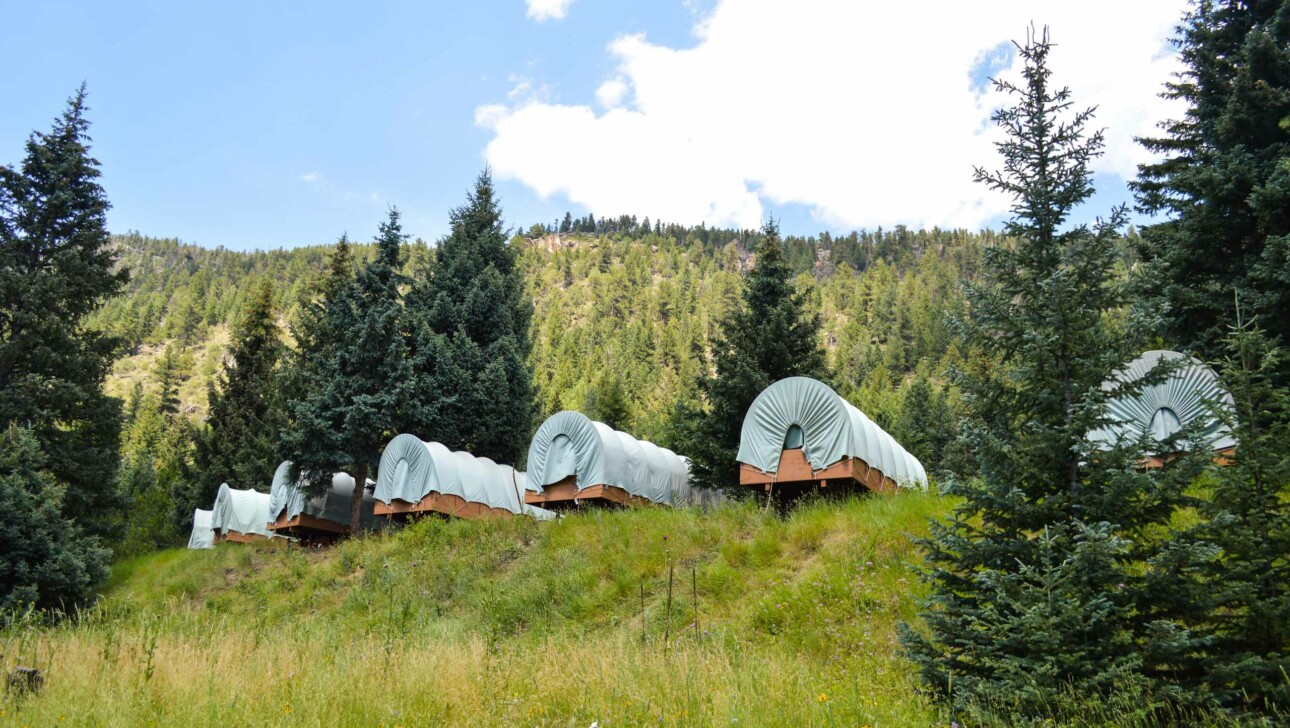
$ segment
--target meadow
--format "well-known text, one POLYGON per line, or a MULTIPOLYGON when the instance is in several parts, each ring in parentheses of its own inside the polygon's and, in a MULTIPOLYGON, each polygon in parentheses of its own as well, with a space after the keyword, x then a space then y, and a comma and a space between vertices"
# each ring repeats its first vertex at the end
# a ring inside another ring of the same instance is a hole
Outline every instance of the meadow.
POLYGON ((947 499, 923 493, 808 504, 784 518, 750 503, 694 508, 583 512, 551 524, 518 519, 487 523, 427 519, 403 530, 316 550, 277 543, 221 546, 212 551, 170 550, 119 563, 95 608, 58 627, 15 626, 4 633, 5 664, 36 664, 47 676, 40 695, 6 702, 0 725, 120 726, 149 725, 385 726, 450 725, 608 726, 625 725, 948 725, 947 717, 917 690, 913 667, 899 655, 895 624, 914 617, 919 590, 910 536, 925 532, 928 517, 948 512, 947 499))

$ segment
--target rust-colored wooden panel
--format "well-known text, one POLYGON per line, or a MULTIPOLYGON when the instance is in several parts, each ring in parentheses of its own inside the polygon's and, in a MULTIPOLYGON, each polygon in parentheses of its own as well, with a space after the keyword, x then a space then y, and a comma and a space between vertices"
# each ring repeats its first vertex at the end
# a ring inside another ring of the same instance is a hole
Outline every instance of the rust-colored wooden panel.
POLYGON ((374 508, 375 515, 382 516, 404 517, 416 514, 437 514, 470 520, 505 518, 515 515, 506 509, 494 508, 484 504, 467 501, 459 496, 432 492, 416 503, 396 500, 389 504, 377 501, 374 508))
POLYGON ((267 537, 260 534, 246 534, 236 531, 229 531, 223 534, 215 534, 214 543, 230 542, 239 543, 251 543, 268 539, 267 537))
POLYGON ((858 484, 875 491, 885 493, 895 492, 898 486, 893 479, 885 477, 878 469, 870 467, 864 460, 857 458, 847 458, 818 471, 813 470, 802 449, 782 450, 778 472, 766 473, 748 464, 740 464, 740 484, 746 486, 761 486, 768 491, 772 487, 798 488, 806 486, 827 488, 842 485, 847 482, 858 484))
POLYGON ((302 514, 288 520, 285 509, 277 520, 268 524, 267 528, 272 531, 296 534, 304 532, 318 532, 337 535, 348 535, 350 531, 349 527, 330 520, 302 514))
POLYGON ((544 487, 542 492, 525 492, 526 504, 547 507, 572 506, 575 502, 596 505, 610 505, 628 507, 636 507, 652 505, 650 500, 632 495, 620 487, 601 484, 592 486, 579 490, 574 476, 570 476, 544 487))

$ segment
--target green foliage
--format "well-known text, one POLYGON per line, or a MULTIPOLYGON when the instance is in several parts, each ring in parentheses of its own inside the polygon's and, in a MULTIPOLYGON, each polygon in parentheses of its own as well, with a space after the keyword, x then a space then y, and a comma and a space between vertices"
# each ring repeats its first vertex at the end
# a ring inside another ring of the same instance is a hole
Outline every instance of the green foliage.
POLYGON ((742 304, 723 321, 720 332, 712 341, 713 372, 698 379, 704 407, 692 407, 686 412, 684 451, 692 458, 695 483, 712 487, 730 487, 738 483, 736 458, 744 416, 757 395, 770 384, 789 376, 806 376, 828 380, 824 352, 820 339, 820 316, 807 297, 794 286, 773 219, 763 229, 764 239, 757 249, 756 266, 749 275, 742 297, 742 304))
POLYGON ((268 725, 592 725, 946 725, 942 713, 915 690, 916 676, 895 651, 894 624, 914 612, 916 587, 904 566, 914 553, 906 534, 923 532, 929 515, 945 511, 945 499, 912 492, 896 498, 867 498, 804 506, 785 519, 748 504, 576 514, 554 524, 515 518, 484 523, 426 519, 394 534, 357 539, 324 551, 274 544, 221 546, 209 551, 166 551, 117 565, 100 608, 74 628, 32 631, 54 658, 46 691, 3 718, 34 726, 57 722, 126 725, 144 718, 160 724, 216 723, 236 695, 236 710, 268 725), (536 690, 533 676, 558 675, 579 690, 536 690), (675 576, 669 619, 667 588, 670 565, 675 576))
POLYGON ((1178 624, 1187 609, 1187 582, 1177 579, 1213 554, 1201 544, 1174 544, 1165 532, 1196 469, 1194 459, 1184 458, 1159 471, 1137 468, 1142 442, 1125 442, 1108 450, 1094 451, 1085 434, 1105 423, 1107 398, 1143 386, 1139 381, 1104 390, 1102 384, 1135 353, 1132 335, 1114 324, 1111 314, 1126 304, 1126 282, 1116 274, 1122 208, 1092 229, 1066 221, 1072 209, 1093 194, 1088 163, 1102 151, 1102 134, 1085 132, 1092 111, 1072 111, 1069 91, 1051 89, 1047 34, 1018 48, 1025 65, 1021 85, 997 80, 997 88, 1016 97, 1016 105, 996 112, 993 118, 1008 135, 999 145, 1006 172, 975 171, 978 180, 1013 197, 1013 217, 1003 230, 1012 241, 985 251, 985 282, 967 287, 972 318, 961 322, 967 345, 983 356, 969 359, 954 375, 970 415, 967 440, 980 465, 981 478, 962 481, 952 489, 965 498, 949 522, 934 524, 931 537, 922 541, 927 563, 922 577, 932 587, 922 615, 926 628, 905 630, 904 640, 927 685, 960 711, 970 711, 1005 696, 1013 716, 1071 718, 1051 713, 1071 692, 1093 702, 1115 695, 1149 695, 1157 701, 1205 699, 1174 688, 1169 670, 1200 644, 1178 624))
POLYGON ((0 614, 28 609, 68 611, 88 601, 92 595, 92 588, 106 577, 110 552, 100 546, 97 537, 86 536, 75 522, 62 513, 64 488, 58 485, 48 472, 38 439, 30 430, 11 426, 0 434, 0 614))
MULTIPOLYGON (((511 245, 534 310, 529 336, 538 419, 563 409, 588 410, 590 415, 619 417, 623 429, 666 446, 680 448, 674 413, 678 404, 698 403, 696 378, 706 370, 706 354, 715 325, 739 302, 741 272, 760 240, 760 233, 674 226, 644 232, 638 224, 620 229, 615 218, 597 219, 596 231, 560 240, 512 238, 511 245), (613 405, 604 415, 601 400, 613 405)), ((904 383, 920 372, 946 394, 955 423, 961 410, 953 389, 947 389, 941 373, 961 358, 944 321, 963 306, 958 280, 975 277, 981 249, 994 239, 992 232, 895 230, 783 240, 783 246, 794 272, 793 281, 821 312, 823 339, 839 391, 889 430, 899 415, 904 383), (900 349, 902 366, 889 369, 888 347, 900 349)), ((138 383, 147 395, 156 389, 154 371, 165 350, 175 310, 187 299, 209 314, 192 345, 181 351, 186 373, 178 390, 180 410, 193 421, 208 417, 207 389, 224 366, 227 331, 263 280, 272 281, 282 319, 293 322, 291 339, 300 350, 309 327, 299 322, 313 315, 318 290, 333 276, 325 246, 247 253, 202 248, 130 234, 113 240, 133 276, 124 293, 92 318, 95 326, 127 335, 122 326, 138 324, 136 352, 119 361, 108 390, 127 400, 138 383)), ((413 242, 402 271, 415 281, 404 299, 407 309, 422 306, 421 293, 434 294, 432 248, 413 242)), ((427 339, 416 344, 413 367, 428 387, 436 370, 454 363, 436 359, 438 333, 407 323, 409 336, 427 339)), ((447 418, 429 412, 420 421, 418 433, 447 440, 455 438, 447 418)), ((342 271, 370 258, 373 247, 346 243, 342 271)), ((948 467, 925 461, 930 470, 948 467)))
POLYGON ((1290 0, 1232 3, 1201 0, 1184 18, 1178 45, 1187 70, 1168 86, 1166 95, 1187 105, 1184 117, 1167 124, 1161 137, 1142 140, 1148 149, 1163 156, 1162 161, 1142 166, 1137 187, 1142 210, 1169 218, 1143 229, 1142 254, 1153 274, 1144 283, 1142 294, 1159 304, 1169 340, 1194 347, 1211 359, 1222 354, 1226 327, 1235 320, 1234 291, 1249 311, 1262 316, 1270 335, 1290 340, 1290 233, 1290 134, 1283 122, 1290 114, 1290 0))
POLYGON ((119 555, 132 556, 176 545, 181 541, 181 528, 190 522, 192 505, 197 500, 194 488, 197 478, 192 465, 199 432, 194 424, 179 411, 177 388, 190 376, 188 356, 178 354, 178 345, 171 343, 153 373, 156 389, 146 393, 140 381, 133 391, 129 403, 122 442, 122 465, 119 483, 120 493, 127 505, 123 536, 113 547, 119 555))
MULTIPOLYGON (((383 446, 433 403, 439 393, 419 387, 413 368, 414 342, 407 330, 401 292, 408 280, 400 273, 403 237, 398 210, 391 210, 375 241, 376 255, 358 269, 352 280, 347 277, 348 246, 340 246, 320 302, 302 321, 300 347, 288 403, 288 420, 281 433, 284 454, 311 490, 318 492, 330 486, 333 472, 349 471, 360 485, 373 470, 383 446)), ((355 488, 351 524, 357 533, 363 487, 355 488)))
POLYGON ((208 388, 209 413, 206 430, 198 441, 196 469, 200 484, 195 497, 187 506, 198 507, 212 502, 221 482, 229 482, 240 488, 261 488, 270 481, 276 465, 281 428, 285 414, 278 365, 286 353, 277 319, 277 308, 272 283, 266 280, 257 286, 238 323, 222 373, 208 388))
POLYGON ((1216 408, 1238 441, 1228 466, 1215 469, 1210 493, 1203 509, 1206 518, 1192 536, 1221 548, 1221 557, 1205 565, 1203 598, 1207 611, 1198 631, 1213 639, 1206 650, 1205 683, 1223 704, 1241 711, 1272 712, 1290 710, 1290 561, 1290 394, 1273 384, 1284 367, 1285 353, 1257 325, 1234 326, 1227 339, 1228 354, 1221 363, 1221 376, 1235 399, 1235 409, 1216 408))
POLYGON ((518 464, 526 452, 533 428, 534 398, 533 375, 528 363, 531 349, 529 334, 532 304, 526 297, 522 270, 518 267, 516 251, 504 227, 489 170, 481 172, 465 204, 450 213, 450 233, 438 245, 431 274, 420 277, 408 300, 416 325, 428 327, 425 337, 433 336, 438 349, 428 385, 448 405, 440 415, 441 426, 421 430, 417 434, 498 462, 518 464))
POLYGON ((0 428, 20 425, 33 431, 55 481, 67 486, 62 503, 64 512, 93 534, 110 534, 121 505, 115 488, 121 418, 120 402, 103 394, 103 385, 119 348, 118 340, 86 326, 86 318, 124 285, 128 275, 117 269, 106 226, 107 197, 99 182, 99 162, 90 156, 85 86, 81 86, 49 133, 33 133, 26 144, 26 156, 19 168, 0 167, 0 428))

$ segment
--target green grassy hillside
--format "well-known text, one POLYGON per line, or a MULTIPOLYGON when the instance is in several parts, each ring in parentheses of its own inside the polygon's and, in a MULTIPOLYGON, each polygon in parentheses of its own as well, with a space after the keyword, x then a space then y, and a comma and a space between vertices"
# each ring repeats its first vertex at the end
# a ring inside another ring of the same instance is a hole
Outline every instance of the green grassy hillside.
POLYGON ((809 505, 783 519, 752 504, 727 505, 710 511, 658 509, 577 514, 554 524, 520 519, 494 523, 425 521, 395 534, 352 541, 325 551, 275 545, 224 545, 212 551, 169 550, 118 565, 97 610, 78 624, 44 630, 10 630, 5 639, 6 657, 36 663, 48 673, 43 694, 8 706, 0 724, 102 726, 151 725, 552 725, 892 726, 945 724, 946 720, 916 690, 912 667, 899 656, 894 625, 913 616, 919 587, 909 568, 914 551, 908 536, 925 532, 927 517, 948 512, 947 500, 933 495, 904 494, 809 505), (667 593, 669 568, 674 574, 670 620, 667 593))

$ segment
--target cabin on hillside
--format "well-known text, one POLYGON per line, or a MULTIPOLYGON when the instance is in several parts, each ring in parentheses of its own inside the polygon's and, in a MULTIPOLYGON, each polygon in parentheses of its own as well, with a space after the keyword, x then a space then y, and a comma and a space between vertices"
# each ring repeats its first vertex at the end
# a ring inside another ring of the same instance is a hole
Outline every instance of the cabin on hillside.
POLYGON ((572 507, 585 504, 609 506, 631 506, 655 504, 672 505, 687 501, 690 495, 688 461, 669 450, 618 431, 576 412, 562 411, 547 419, 533 436, 529 451, 526 502, 532 505, 555 508, 572 507))
POLYGON ((439 442, 426 442, 412 434, 400 434, 390 442, 382 453, 374 495, 376 515, 402 519, 419 514, 475 519, 507 518, 522 514, 544 519, 552 515, 540 509, 526 508, 523 499, 525 474, 505 465, 461 451, 453 452, 439 442))
MULTIPOLYGON (((308 497, 300 482, 290 480, 291 461, 283 461, 274 472, 269 495, 269 521, 267 528, 277 534, 299 538, 311 542, 326 542, 350 535, 352 499, 356 479, 346 473, 334 473, 329 489, 324 494, 308 497)), ((365 492, 361 506, 360 524, 364 531, 377 529, 384 524, 374 514, 375 499, 365 492)), ((375 484, 369 479, 369 487, 375 484)))
POLYGON ((211 526, 214 533, 214 544, 226 542, 248 543, 277 537, 267 529, 270 495, 249 489, 243 490, 233 489, 225 482, 220 487, 211 510, 211 526))
POLYGON ((776 382, 762 391, 750 406, 743 423, 738 454, 740 485, 760 489, 783 498, 792 498, 808 492, 870 490, 890 494, 902 488, 926 489, 928 481, 923 465, 883 429, 822 382, 806 377, 791 377, 776 382))
POLYGON ((1236 443, 1229 429, 1212 411, 1213 403, 1233 412, 1235 404, 1232 396, 1223 386, 1215 372, 1197 359, 1170 350, 1150 350, 1137 357, 1103 385, 1103 391, 1112 391, 1126 383, 1138 381, 1159 369, 1164 378, 1140 389, 1114 398, 1108 403, 1107 414, 1114 422, 1090 433, 1088 439, 1096 445, 1110 448, 1122 439, 1131 440, 1147 435, 1157 446, 1144 463, 1148 467, 1161 467, 1167 460, 1183 451, 1189 443, 1214 451, 1218 463, 1225 463, 1234 450, 1236 443), (1191 443, 1181 442, 1177 439, 1185 430, 1190 431, 1191 443))

